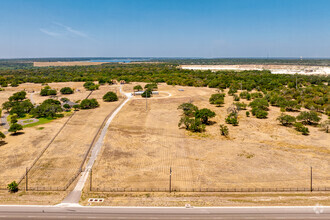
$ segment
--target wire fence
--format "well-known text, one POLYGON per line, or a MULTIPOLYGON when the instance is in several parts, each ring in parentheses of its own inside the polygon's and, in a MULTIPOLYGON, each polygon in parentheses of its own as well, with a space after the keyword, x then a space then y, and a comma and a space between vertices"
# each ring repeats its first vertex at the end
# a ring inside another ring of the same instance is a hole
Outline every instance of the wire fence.
POLYGON ((92 187, 91 193, 92 192, 297 192, 318 191, 330 191, 330 187, 326 187, 306 188, 172 188, 171 190, 168 188, 114 188, 96 187, 92 187))

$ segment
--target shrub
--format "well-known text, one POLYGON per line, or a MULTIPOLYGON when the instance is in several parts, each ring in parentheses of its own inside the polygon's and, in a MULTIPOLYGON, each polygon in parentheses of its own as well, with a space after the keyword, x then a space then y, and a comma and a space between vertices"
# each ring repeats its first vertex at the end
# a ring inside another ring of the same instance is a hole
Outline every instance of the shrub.
POLYGON ((282 113, 277 119, 281 124, 285 126, 289 126, 296 122, 296 118, 294 116, 286 115, 282 113))
POLYGON ((250 107, 255 108, 259 108, 259 109, 267 111, 269 106, 268 101, 266 99, 262 98, 258 98, 254 100, 249 104, 250 107))
POLYGON ((73 89, 72 89, 69 87, 65 87, 63 88, 59 91, 63 94, 73 94, 74 93, 73 89))
POLYGON ((308 128, 303 125, 302 123, 298 122, 294 124, 296 130, 300 132, 304 135, 308 135, 309 133, 309 132, 308 128))
POLYGON ((242 102, 235 102, 234 104, 237 108, 239 110, 246 110, 247 104, 246 104, 242 102))
POLYGON ((231 124, 234 126, 238 126, 239 122, 238 123, 237 115, 233 113, 232 113, 228 115, 226 119, 225 118, 226 123, 231 124))
POLYGON ((56 90, 52 89, 50 88, 52 87, 47 86, 43 88, 40 93, 41 96, 46 96, 55 95, 57 94, 56 90))
POLYGON ((246 111, 246 117, 249 117, 250 116, 250 112, 248 111, 246 111))
POLYGON ((309 125, 313 124, 317 124, 321 119, 317 113, 313 111, 307 112, 308 111, 304 111, 300 113, 297 117, 297 118, 300 122, 301 120, 303 124, 309 124, 309 125))
POLYGON ((330 120, 327 120, 323 122, 320 124, 320 126, 326 133, 329 133, 330 121, 330 120))
POLYGON ((106 102, 111 102, 118 101, 118 98, 116 93, 112 92, 108 92, 103 96, 103 100, 106 102))
POLYGON ((91 109, 95 108, 99 106, 99 104, 96 99, 92 98, 94 99, 85 99, 81 101, 80 106, 81 109, 91 109))
POLYGON ((258 108, 252 108, 251 112, 252 112, 253 115, 260 119, 262 119, 267 118, 268 112, 258 108))
POLYGON ((238 95, 234 94, 234 101, 240 101, 240 97, 238 95))
POLYGON ((220 129, 221 135, 226 136, 227 137, 229 133, 228 127, 226 125, 220 124, 220 129))
POLYGON ((215 94, 212 94, 210 98, 209 99, 210 104, 214 104, 219 107, 222 104, 224 104, 224 100, 225 94, 223 93, 219 93, 215 94))
POLYGON ((230 87, 228 93, 230 95, 234 95, 237 91, 237 89, 233 87, 230 87))
POLYGON ((16 181, 11 182, 10 185, 9 183, 7 187, 9 191, 9 192, 14 193, 18 192, 19 188, 18 187, 18 183, 17 185, 16 181))
POLYGON ((252 93, 250 94, 252 99, 261 98, 263 98, 263 94, 260 92, 254 92, 256 93, 252 93))
POLYGON ((178 124, 179 127, 181 127, 181 125, 184 125, 187 131, 188 130, 189 130, 193 132, 201 132, 205 131, 205 125, 201 123, 200 119, 190 118, 186 116, 182 116, 178 124))
POLYGON ((61 98, 60 101, 65 102, 71 101, 69 99, 64 97, 65 98, 61 98))

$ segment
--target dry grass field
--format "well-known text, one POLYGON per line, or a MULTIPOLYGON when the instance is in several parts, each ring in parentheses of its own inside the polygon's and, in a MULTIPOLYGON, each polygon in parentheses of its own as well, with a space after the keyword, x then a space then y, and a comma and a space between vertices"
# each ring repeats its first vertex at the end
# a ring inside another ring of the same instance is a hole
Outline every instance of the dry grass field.
POLYGON ((84 192, 81 199, 80 204, 88 206, 160 206, 171 207, 175 206, 182 207, 189 203, 192 207, 213 206, 260 206, 321 206, 330 206, 330 192, 312 192, 296 193, 292 192, 288 193, 212 193, 201 193, 197 192, 193 193, 186 193, 174 192, 170 194, 168 193, 152 193, 148 192, 132 193, 127 192, 123 193, 96 193, 84 192), (92 203, 88 202, 88 198, 104 198, 104 203, 92 203))
MULTIPOLYGON (((77 170, 87 149, 106 116, 113 111, 120 101, 113 103, 103 103, 102 96, 109 91, 117 91, 116 86, 101 86, 99 90, 93 92, 90 98, 96 98, 100 104, 100 108, 89 110, 81 110, 75 113, 75 114, 54 141, 29 174, 29 187, 40 186, 63 187, 77 170)), ((8 183, 14 180, 18 180, 25 172, 26 167, 29 167, 42 150, 50 141, 69 118, 65 117, 36 127, 26 128, 23 130, 24 134, 13 136, 8 134, 5 140, 6 144, 0 147, 0 155, 7 155, 0 162, 0 188, 5 188, 8 183)), ((33 99, 37 104, 50 97, 42 97, 37 93, 43 87, 39 84, 25 83, 15 88, 7 87, 5 91, 1 91, 1 96, 0 105, 7 100, 9 96, 16 92, 24 90, 28 92, 27 97, 33 99)), ((51 87, 58 90, 66 86, 75 88, 75 93, 70 95, 64 95, 58 94, 57 98, 66 97, 73 101, 81 100, 91 93, 83 88, 83 83, 70 82, 68 83, 49 83, 51 87)))
MULTIPOLYGON (((162 84, 158 87, 162 94, 169 92, 171 96, 162 95, 158 99, 156 95, 148 101, 148 110, 145 100, 137 97, 127 103, 113 121, 106 136, 102 150, 93 168, 93 188, 99 188, 169 188, 169 171, 172 167, 172 185, 173 189, 202 188, 226 188, 269 187, 273 188, 290 187, 309 187, 310 179, 310 166, 314 167, 314 187, 330 187, 330 153, 329 136, 315 127, 309 126, 310 136, 303 136, 291 128, 280 126, 276 119, 281 113, 279 108, 271 107, 268 119, 258 119, 252 116, 247 118, 244 111, 239 112, 239 126, 235 127, 229 125, 229 138, 220 135, 219 124, 224 124, 227 113, 227 108, 233 103, 233 97, 226 95, 224 107, 216 107, 209 104, 208 99, 216 91, 215 89, 172 86, 162 84), (211 120, 216 123, 206 127, 206 133, 191 133, 177 127, 181 113, 177 108, 181 103, 191 101, 200 108, 208 107, 217 113, 216 117, 211 120)), ((124 87, 125 92, 130 92, 135 84, 131 84, 124 87)))

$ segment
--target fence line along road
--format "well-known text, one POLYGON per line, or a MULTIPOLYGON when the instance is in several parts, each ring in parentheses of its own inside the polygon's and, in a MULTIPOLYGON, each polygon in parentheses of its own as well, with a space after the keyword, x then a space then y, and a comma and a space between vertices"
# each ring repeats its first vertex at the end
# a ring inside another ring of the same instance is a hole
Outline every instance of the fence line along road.
MULTIPOLYGON (((172 188, 171 191, 174 192, 306 192, 311 190, 311 188, 305 188, 294 187, 290 188, 172 188)), ((108 188, 92 187, 92 191, 90 192, 169 192, 169 188, 108 188)), ((312 191, 330 191, 330 187, 314 187, 312 191)))
MULTIPOLYGON (((74 111, 67 120, 62 126, 59 130, 46 146, 43 149, 37 157, 27 169, 27 172, 24 173, 18 181, 18 184, 20 184, 26 176, 38 161, 42 156, 44 153, 54 141, 56 138, 61 132, 71 119, 74 115, 75 115, 76 111, 74 111)), ((93 91, 92 91, 87 95, 86 99, 91 95, 93 91)))

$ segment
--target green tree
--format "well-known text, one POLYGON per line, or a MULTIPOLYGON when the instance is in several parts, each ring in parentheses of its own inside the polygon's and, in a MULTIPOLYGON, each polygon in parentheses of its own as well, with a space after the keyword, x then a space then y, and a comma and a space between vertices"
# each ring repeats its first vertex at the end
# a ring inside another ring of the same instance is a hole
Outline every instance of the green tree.
POLYGON ((99 106, 99 104, 96 99, 92 98, 94 99, 85 99, 81 101, 80 106, 81 109, 91 109, 95 108, 99 106))
POLYGON ((269 106, 268 101, 266 99, 262 98, 257 98, 255 99, 251 102, 250 102, 249 106, 253 108, 258 108, 262 110, 267 111, 269 106))
POLYGON ((10 120, 11 124, 17 123, 18 122, 17 117, 17 115, 12 115, 11 118, 11 122, 10 120))
POLYGON ((73 89, 72 89, 69 87, 64 87, 62 88, 61 88, 60 92, 63 94, 73 94, 74 93, 73 89))
POLYGON ((69 111, 71 108, 72 107, 68 104, 64 104, 63 107, 67 110, 65 111, 69 111))
POLYGON ((196 120, 197 118, 201 119, 202 124, 208 124, 209 117, 210 118, 216 117, 215 116, 215 112, 211 111, 210 109, 204 108, 202 109, 198 110, 195 112, 195 116, 196 120))
POLYGON ((80 106, 77 104, 75 105, 73 105, 74 110, 77 111, 78 110, 80 106))
POLYGON ((9 97, 9 100, 10 102, 15 101, 21 101, 25 99, 26 97, 26 93, 25 91, 21 91, 21 92, 14 93, 13 95, 9 97))
POLYGON ((156 83, 152 83, 150 84, 146 84, 144 88, 147 90, 152 90, 150 91, 158 89, 158 85, 156 83))
POLYGON ((281 124, 285 126, 289 126, 296 122, 296 118, 294 116, 286 115, 282 113, 277 119, 281 124))
POLYGON ((149 89, 147 89, 140 95, 143 97, 150 98, 152 95, 152 90, 148 88, 149 89))
POLYGON ((180 105, 179 104, 178 109, 183 110, 184 115, 190 117, 194 116, 196 111, 198 111, 198 107, 194 105, 191 103, 184 103, 180 105))
POLYGON ((216 94, 212 94, 210 98, 209 99, 210 104, 214 104, 219 107, 220 106, 223 104, 224 104, 224 100, 225 94, 223 93, 218 93, 216 94))
POLYGON ((137 85, 136 86, 135 85, 133 89, 135 90, 133 91, 141 91, 143 89, 141 85, 137 85))
POLYGON ((11 125, 8 131, 13 133, 16 134, 18 130, 19 131, 24 129, 23 128, 22 125, 15 123, 11 125))
POLYGON ((108 92, 103 96, 103 100, 106 102, 111 102, 118 101, 118 98, 116 93, 112 92, 108 92))
POLYGON ((317 113, 313 111, 308 112, 306 111, 302 111, 304 112, 299 112, 301 113, 297 116, 297 120, 302 121, 302 123, 311 125, 312 124, 317 124, 321 119, 321 117, 319 117, 318 113, 317 113))
POLYGON ((93 91, 93 90, 97 90, 99 87, 99 85, 94 83, 95 82, 88 81, 86 82, 85 82, 83 86, 88 90, 93 91))
POLYGON ((268 114, 268 112, 262 109, 258 108, 254 107, 256 108, 252 108, 251 113, 252 111, 252 115, 256 116, 256 118, 263 119, 267 118, 268 114))

